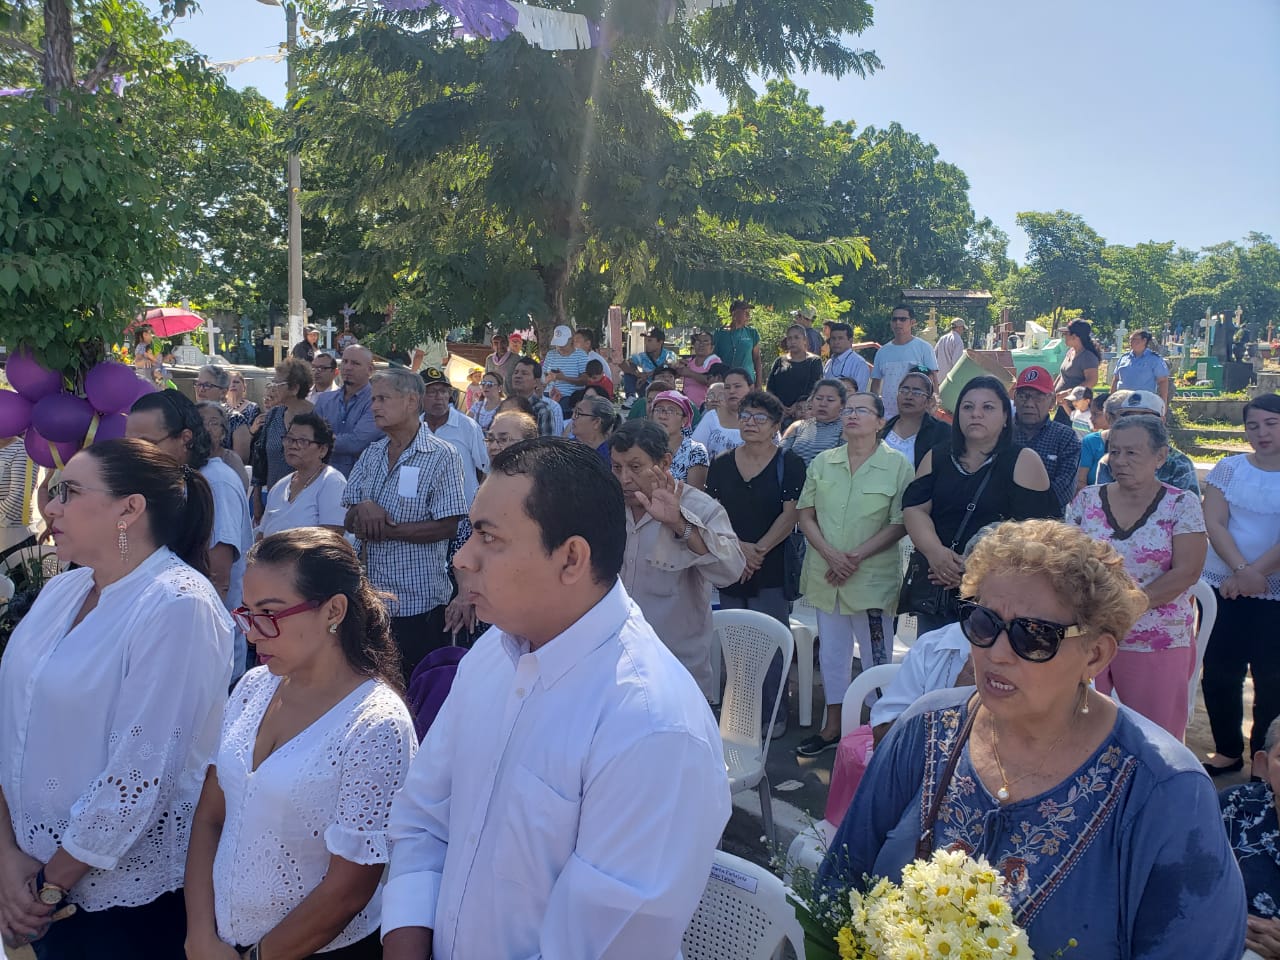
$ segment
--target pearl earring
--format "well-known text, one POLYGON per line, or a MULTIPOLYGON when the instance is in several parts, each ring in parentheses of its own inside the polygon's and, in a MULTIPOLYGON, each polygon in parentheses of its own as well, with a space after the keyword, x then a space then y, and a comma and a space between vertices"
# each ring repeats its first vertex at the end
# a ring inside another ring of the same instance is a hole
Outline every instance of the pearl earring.
POLYGON ((127 524, 123 521, 119 521, 117 525, 118 531, 118 546, 120 554, 120 559, 123 561, 127 559, 128 551, 127 524))

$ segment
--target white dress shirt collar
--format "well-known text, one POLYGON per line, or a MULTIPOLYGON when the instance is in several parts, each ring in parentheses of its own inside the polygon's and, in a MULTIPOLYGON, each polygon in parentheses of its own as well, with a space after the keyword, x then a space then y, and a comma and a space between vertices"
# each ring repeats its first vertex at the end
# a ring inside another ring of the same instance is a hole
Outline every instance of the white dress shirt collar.
MULTIPOLYGON (((619 581, 615 580, 613 587, 586 613, 562 632, 532 653, 538 665, 538 670, 546 688, 551 688, 588 654, 617 635, 627 619, 629 601, 619 581)), ((503 648, 514 664, 531 652, 528 641, 502 631, 503 648)))

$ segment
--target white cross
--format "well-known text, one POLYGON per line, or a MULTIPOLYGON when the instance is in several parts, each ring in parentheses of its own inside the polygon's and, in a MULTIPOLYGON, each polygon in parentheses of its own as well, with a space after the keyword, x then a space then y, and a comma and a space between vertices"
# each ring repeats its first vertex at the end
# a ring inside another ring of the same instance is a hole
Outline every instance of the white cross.
POLYGON ((205 329, 207 341, 207 354, 212 357, 218 355, 217 335, 222 330, 216 326, 211 318, 206 318, 205 323, 205 329))
POLYGON ((338 312, 344 316, 344 329, 349 329, 351 318, 357 311, 352 308, 347 304, 344 303, 343 308, 338 312))
POLYGON ((1242 308, 1238 305, 1235 311, 1234 316, 1234 321, 1237 328, 1240 326, 1243 314, 1242 308))
POLYGON ((333 322, 332 318, 326 318, 324 324, 316 327, 325 334, 325 350, 332 350, 332 340, 333 334, 337 329, 333 322))
POLYGON ((273 348, 274 356, 274 365, 279 366, 283 358, 283 352, 289 345, 287 339, 283 336, 281 327, 277 325, 273 329, 273 337, 264 339, 264 346, 269 346, 273 348))

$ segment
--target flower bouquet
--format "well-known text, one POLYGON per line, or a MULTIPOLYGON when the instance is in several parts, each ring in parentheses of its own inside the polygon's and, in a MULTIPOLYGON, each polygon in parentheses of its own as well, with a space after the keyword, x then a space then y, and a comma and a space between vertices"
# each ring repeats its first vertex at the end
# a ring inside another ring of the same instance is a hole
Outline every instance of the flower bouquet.
POLYGON ((939 850, 928 860, 916 860, 904 868, 900 885, 883 878, 869 886, 866 893, 848 892, 846 909, 844 894, 830 896, 803 882, 794 887, 808 889, 796 897, 797 914, 806 933, 806 956, 847 960, 918 960, 952 958, 959 960, 987 960, 991 958, 1034 958, 1025 930, 1017 925, 1004 894, 1004 880, 985 859, 973 859, 963 852, 939 850))

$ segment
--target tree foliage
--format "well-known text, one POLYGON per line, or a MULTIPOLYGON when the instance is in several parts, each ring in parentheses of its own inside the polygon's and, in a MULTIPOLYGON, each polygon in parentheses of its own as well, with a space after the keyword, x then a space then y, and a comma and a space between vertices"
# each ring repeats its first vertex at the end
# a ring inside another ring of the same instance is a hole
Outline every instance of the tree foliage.
MULTIPOLYGON (((663 0, 638 0, 610 6, 611 47, 553 53, 533 48, 516 34, 501 43, 457 39, 452 21, 438 9, 394 14, 354 7, 329 16, 326 27, 335 38, 318 49, 305 77, 304 126, 324 164, 361 169, 359 182, 336 183, 311 193, 309 208, 361 231, 356 251, 326 251, 324 268, 363 285, 362 302, 372 307, 396 303, 395 336, 438 330, 483 319, 505 326, 524 326, 531 314, 542 331, 576 313, 573 298, 613 291, 608 299, 650 309, 705 307, 727 292, 769 297, 795 296, 804 271, 855 265, 865 250, 852 235, 798 239, 743 210, 736 219, 703 202, 698 148, 667 109, 691 106, 698 84, 710 82, 733 99, 748 96, 751 73, 778 74, 798 68, 861 74, 880 65, 875 55, 847 48, 841 36, 870 24, 870 7, 862 0, 833 5, 825 0, 752 0, 667 23, 663 0)), ((598 17, 600 4, 564 3, 564 8, 598 17)))

